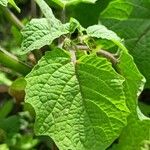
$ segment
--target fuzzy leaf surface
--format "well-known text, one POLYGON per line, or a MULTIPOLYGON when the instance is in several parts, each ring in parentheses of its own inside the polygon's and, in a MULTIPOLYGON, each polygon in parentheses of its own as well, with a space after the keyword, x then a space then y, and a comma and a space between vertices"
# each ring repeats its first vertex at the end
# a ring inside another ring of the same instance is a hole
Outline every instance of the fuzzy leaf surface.
POLYGON ((47 53, 39 62, 37 66, 32 70, 26 78, 27 83, 26 92, 26 102, 31 104, 35 110, 36 114, 35 131, 37 135, 48 135, 53 139, 60 150, 64 150, 68 149, 75 150, 100 150, 98 149, 104 150, 118 137, 122 129, 126 124, 127 118, 129 111, 125 103, 125 98, 123 90, 123 86, 124 78, 115 72, 110 63, 104 58, 98 57, 95 55, 89 55, 81 57, 75 64, 71 61, 70 55, 62 50, 58 49, 47 53))
POLYGON ((40 18, 42 19, 32 19, 25 27, 22 31, 23 38, 22 47, 23 53, 26 53, 35 49, 39 49, 44 46, 46 45, 50 45, 53 41, 54 40, 64 34, 68 33, 68 30, 65 29, 65 25, 64 25, 60 23, 59 24, 57 23, 50 26, 48 20, 44 18, 40 18))

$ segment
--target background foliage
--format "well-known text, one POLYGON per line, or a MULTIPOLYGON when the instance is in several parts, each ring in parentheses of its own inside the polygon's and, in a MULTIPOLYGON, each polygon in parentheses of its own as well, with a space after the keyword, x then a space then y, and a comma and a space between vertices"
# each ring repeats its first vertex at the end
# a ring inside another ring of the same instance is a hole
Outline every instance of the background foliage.
POLYGON ((49 149, 53 150, 60 149, 64 150, 68 149, 75 150, 106 150, 150 150, 150 123, 149 119, 150 113, 150 55, 149 51, 150 47, 150 0, 68 0, 47 0, 43 1, 21 0, 16 1, 10 0, 0 0, 0 100, 0 150, 7 150, 12 149, 17 150, 28 150, 33 149, 42 150, 49 149), (89 51, 90 55, 87 55, 82 51, 77 52, 77 65, 74 61, 69 52, 61 49, 69 49, 74 44, 78 45, 84 43, 93 52, 89 51), (103 57, 96 57, 95 52, 97 55, 99 48, 114 54, 119 53, 119 56, 117 64, 103 57), (62 39, 67 35, 68 39, 62 39), (101 98, 101 102, 97 101, 101 98), (50 99, 54 101, 47 101, 50 99), (145 78, 146 82, 144 87, 145 78))

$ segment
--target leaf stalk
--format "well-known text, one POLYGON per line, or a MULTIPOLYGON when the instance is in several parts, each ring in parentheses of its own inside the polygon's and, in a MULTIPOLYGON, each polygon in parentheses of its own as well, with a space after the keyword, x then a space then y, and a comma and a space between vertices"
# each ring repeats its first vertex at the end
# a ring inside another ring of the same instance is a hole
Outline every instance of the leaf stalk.
POLYGON ((31 71, 31 68, 27 65, 17 59, 16 57, 9 53, 7 51, 0 47, 0 64, 4 65, 3 66, 8 68, 16 72, 25 76, 27 74, 31 71))
MULTIPOLYGON (((106 58, 111 61, 112 64, 116 65, 118 63, 118 59, 114 57, 116 56, 115 55, 107 51, 101 49, 95 53, 99 56, 102 56, 106 58)), ((85 45, 77 45, 76 48, 82 50, 90 51, 89 47, 85 45)))
POLYGON ((1 7, 4 13, 4 14, 9 21, 19 29, 21 30, 24 26, 20 20, 7 8, 2 6, 3 7, 1 7))

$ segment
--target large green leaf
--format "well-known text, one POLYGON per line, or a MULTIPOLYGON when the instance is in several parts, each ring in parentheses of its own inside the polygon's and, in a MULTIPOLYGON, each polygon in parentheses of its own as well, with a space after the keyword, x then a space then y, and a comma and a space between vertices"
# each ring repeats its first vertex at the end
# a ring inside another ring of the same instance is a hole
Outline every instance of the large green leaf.
POLYGON ((149 88, 150 86, 150 72, 149 67, 150 69, 150 62, 149 64, 150 58, 150 43, 149 45, 150 37, 150 1, 148 0, 139 0, 133 1, 135 0, 129 0, 130 3, 134 6, 131 14, 128 20, 123 21, 119 21, 114 19, 111 18, 113 17, 102 18, 102 15, 100 20, 101 22, 112 30, 116 32, 119 36, 125 40, 125 44, 127 48, 128 48, 130 53, 134 58, 135 62, 137 65, 142 74, 145 76, 147 81, 145 87, 149 88))
POLYGON ((124 92, 126 97, 126 101, 127 105, 131 112, 131 114, 129 118, 128 119, 128 123, 127 127, 124 128, 122 133, 119 139, 119 144, 115 145, 113 149, 116 150, 131 150, 135 149, 140 150, 142 149, 140 148, 146 144, 144 142, 150 139, 150 120, 143 118, 139 117, 137 110, 138 103, 137 100, 138 96, 143 88, 145 81, 144 77, 141 75, 136 66, 134 63, 133 58, 128 54, 127 50, 123 45, 117 38, 116 34, 115 34, 111 31, 101 25, 98 25, 90 27, 87 30, 87 34, 92 37, 102 38, 112 40, 114 43, 118 45, 121 50, 121 55, 119 60, 119 64, 117 65, 119 73, 125 78, 124 87, 124 92))
POLYGON ((105 7, 107 7, 108 4, 110 0, 97 0, 95 4, 85 3, 80 3, 77 5, 72 5, 67 7, 66 10, 68 18, 73 17, 77 19, 81 24, 83 27, 87 27, 91 25, 96 24, 98 23, 99 13, 103 11, 105 7))
POLYGON ((48 135, 54 140, 60 150, 64 150, 68 149, 75 150, 105 150, 119 135, 122 129, 126 124, 126 119, 129 113, 125 103, 125 99, 122 85, 124 80, 112 67, 110 63, 104 58, 98 57, 95 55, 86 55, 82 57, 75 63, 71 62, 71 58, 69 54, 59 49, 47 53, 39 62, 26 78, 27 82, 26 93, 26 102, 31 104, 34 107, 36 114, 35 131, 37 135, 48 135))
POLYGON ((23 53, 26 53, 35 49, 39 49, 44 46, 46 45, 50 45, 53 41, 55 39, 59 37, 64 34, 68 33, 68 30, 66 30, 64 25, 62 24, 52 24, 51 27, 50 27, 47 19, 43 18, 39 19, 32 19, 26 26, 22 31, 23 38, 22 47, 23 53))
POLYGON ((126 79, 124 83, 124 90, 127 100, 127 105, 131 112, 131 114, 128 118, 128 124, 123 130, 119 139, 119 143, 113 146, 112 150, 134 150, 132 149, 141 150, 145 147, 145 148, 148 147, 148 142, 150 139, 150 120, 142 115, 140 114, 142 113, 137 110, 138 101, 137 103, 137 98, 143 88, 144 84, 145 81, 143 77, 139 72, 136 66, 133 61, 133 59, 128 53, 122 52, 120 59, 120 63, 118 65, 119 69, 120 67, 120 72, 125 78, 126 79))

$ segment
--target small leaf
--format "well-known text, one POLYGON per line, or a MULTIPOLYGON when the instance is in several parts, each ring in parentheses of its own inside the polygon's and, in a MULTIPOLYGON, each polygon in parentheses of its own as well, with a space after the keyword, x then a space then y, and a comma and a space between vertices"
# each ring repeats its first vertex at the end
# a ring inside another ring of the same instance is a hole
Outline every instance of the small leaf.
POLYGON ((0 5, 5 6, 6 7, 8 3, 8 0, 0 0, 0 5))
POLYGON ((70 18, 69 25, 69 29, 68 29, 70 32, 71 33, 75 32, 76 28, 79 32, 81 32, 85 30, 75 18, 70 18))
POLYGON ((87 35, 91 37, 94 37, 104 39, 110 40, 114 42, 115 41, 121 41, 121 40, 117 35, 116 33, 108 29, 104 26, 99 24, 100 25, 94 25, 87 28, 87 35))
POLYGON ((0 119, 0 128, 1 128, 7 133, 8 137, 10 137, 19 132, 20 126, 20 121, 18 116, 14 115, 15 116, 11 116, 9 117, 4 119, 0 119))
POLYGON ((58 49, 47 53, 39 62, 26 78, 27 82, 26 93, 26 103, 30 103, 35 110, 36 114, 35 131, 37 135, 48 135, 54 140, 60 150, 64 150, 68 149, 75 150, 79 149, 86 150, 105 150, 119 135, 122 129, 126 124, 126 119, 129 113, 125 103, 125 99, 122 85, 124 80, 112 67, 110 63, 104 58, 97 57, 96 55, 92 55, 82 56, 74 65, 71 61, 70 55, 62 50, 58 49))
POLYGON ((51 28, 51 26, 57 26, 62 23, 57 19, 55 17, 51 9, 48 5, 44 0, 36 0, 36 2, 39 6, 42 12, 48 21, 51 28))
POLYGON ((0 119, 5 119, 3 118, 7 117, 8 114, 12 111, 13 105, 13 101, 10 100, 6 102, 0 107, 0 119))
POLYGON ((58 26, 54 24, 53 25, 50 29, 50 27, 48 23, 47 19, 43 18, 39 19, 32 19, 25 27, 22 31, 23 38, 22 47, 23 53, 26 53, 35 49, 39 49, 44 46, 46 45, 50 45, 53 41, 54 40, 64 34, 67 34, 69 31, 65 29, 65 25, 61 24, 58 26))
POLYGON ((83 2, 90 3, 94 3, 98 0, 51 0, 60 6, 64 8, 65 7, 69 5, 73 5, 83 2))

